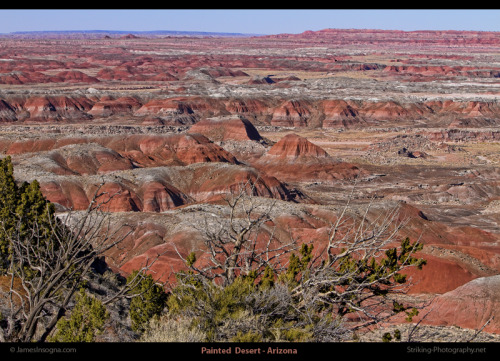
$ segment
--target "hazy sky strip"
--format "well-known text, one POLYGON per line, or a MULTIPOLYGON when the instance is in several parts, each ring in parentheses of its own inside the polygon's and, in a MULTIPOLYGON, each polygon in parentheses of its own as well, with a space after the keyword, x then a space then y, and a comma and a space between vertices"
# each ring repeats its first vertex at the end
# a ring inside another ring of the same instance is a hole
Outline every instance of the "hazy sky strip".
POLYGON ((416 30, 459 30, 500 31, 500 9, 431 9, 427 10, 419 9, 363 9, 359 10, 339 9, 219 9, 95 9, 5 9, 0 11, 0 33, 7 33, 19 31, 82 30, 122 30, 141 31, 164 30, 243 33, 259 34, 300 33, 307 30, 318 30, 330 28, 345 29, 375 29, 411 31, 416 30))

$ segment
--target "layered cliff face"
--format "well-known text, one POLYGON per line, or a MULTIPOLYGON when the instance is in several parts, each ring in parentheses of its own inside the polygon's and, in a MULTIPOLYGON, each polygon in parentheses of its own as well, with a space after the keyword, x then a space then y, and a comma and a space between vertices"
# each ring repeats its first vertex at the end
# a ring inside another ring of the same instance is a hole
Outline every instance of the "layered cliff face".
POLYGON ((482 126, 496 126, 500 121, 500 105, 497 100, 441 100, 404 102, 395 100, 344 100, 340 99, 316 100, 276 100, 272 102, 258 99, 249 102, 230 99, 215 99, 208 97, 163 98, 146 101, 138 97, 116 97, 102 96, 55 97, 51 96, 6 97, 0 98, 0 122, 56 121, 70 123, 105 118, 112 120, 114 116, 126 116, 138 122, 156 119, 162 124, 177 125, 192 125, 204 119, 223 116, 236 118, 243 116, 248 120, 255 120, 256 124, 283 127, 314 128, 356 128, 398 126, 403 124, 420 125, 431 128, 437 126, 456 128, 462 128, 482 126))

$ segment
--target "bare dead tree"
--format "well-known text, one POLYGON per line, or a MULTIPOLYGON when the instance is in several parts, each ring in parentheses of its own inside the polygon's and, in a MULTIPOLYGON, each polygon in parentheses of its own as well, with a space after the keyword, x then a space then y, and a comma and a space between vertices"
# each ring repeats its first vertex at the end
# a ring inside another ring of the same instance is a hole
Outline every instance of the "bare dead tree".
MULTIPOLYGON (((26 224, 20 219, 17 225, 17 231, 11 233, 9 240, 12 250, 11 262, 7 273, 10 278, 10 287, 8 294, 10 310, 6 318, 6 326, 1 329, 0 337, 2 340, 27 342, 36 341, 44 342, 68 309, 73 295, 87 278, 91 268, 107 251, 116 246, 131 233, 131 228, 126 225, 114 230, 108 213, 103 211, 103 207, 115 196, 100 191, 99 187, 86 210, 82 212, 69 212, 65 215, 49 218, 49 230, 37 222, 26 224)), ((144 272, 139 272, 134 279, 104 303, 109 303, 128 296, 127 291, 133 288, 139 283, 144 272)), ((154 261, 143 267, 147 270, 154 261)))
POLYGON ((179 300, 189 300, 191 307, 185 310, 191 317, 207 317, 206 309, 212 307, 210 298, 192 300, 194 294, 210 294, 215 280, 221 279, 220 288, 228 287, 238 280, 238 275, 247 275, 251 271, 263 272, 270 265, 277 276, 272 288, 258 287, 252 289, 243 301, 255 321, 253 331, 262 331, 261 327, 275 327, 277 335, 298 329, 318 341, 336 341, 348 338, 356 330, 378 324, 399 312, 406 312, 408 317, 414 315, 415 309, 405 306, 400 299, 408 290, 411 281, 402 272, 411 267, 423 267, 425 260, 416 258, 416 253, 423 247, 420 243, 401 238, 403 229, 410 220, 401 216, 400 203, 387 211, 375 210, 372 203, 357 209, 352 205, 353 193, 330 225, 326 240, 300 240, 301 246, 297 257, 298 241, 292 239, 278 243, 267 227, 273 220, 272 208, 258 208, 258 199, 247 196, 247 192, 240 192, 226 199, 229 211, 224 215, 206 216, 201 231, 204 236, 204 253, 198 260, 191 255, 184 257, 180 256, 193 272, 179 278, 182 287, 176 290, 179 300), (267 230, 267 242, 262 242, 262 230, 267 230), (276 323, 277 318, 283 321, 276 323))
MULTIPOLYGON (((179 256, 192 270, 206 278, 214 281, 221 280, 221 285, 226 286, 232 283, 238 275, 255 272, 258 277, 267 266, 278 271, 282 269, 282 257, 296 249, 296 241, 290 238, 283 242, 276 236, 274 227, 266 223, 272 223, 272 213, 276 204, 276 200, 268 201, 251 196, 255 194, 256 181, 248 180, 245 184, 240 184, 236 192, 224 197, 228 212, 226 215, 210 213, 204 216, 202 226, 197 228, 202 235, 204 248, 197 251, 202 256, 196 265, 193 258, 187 259, 177 251, 179 256)), ((191 252, 190 257, 194 256, 195 252, 191 252)))
POLYGON ((408 239, 400 240, 400 232, 409 220, 407 219, 400 220, 399 205, 386 212, 370 215, 372 203, 356 214, 351 207, 351 196, 330 228, 326 244, 314 254, 306 272, 302 272, 297 285, 292 291, 293 296, 299 298, 301 307, 320 307, 328 309, 342 318, 348 315, 351 322, 352 331, 382 322, 397 313, 408 309, 397 301, 397 295, 405 294, 411 283, 402 272, 409 267, 422 267, 426 261, 414 257, 416 252, 422 249, 422 245, 417 242, 412 244, 408 239))

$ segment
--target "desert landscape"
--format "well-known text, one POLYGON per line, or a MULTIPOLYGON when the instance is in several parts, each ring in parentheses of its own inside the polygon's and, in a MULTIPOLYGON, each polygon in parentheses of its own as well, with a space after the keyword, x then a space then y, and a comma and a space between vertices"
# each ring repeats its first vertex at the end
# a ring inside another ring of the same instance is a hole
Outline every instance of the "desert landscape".
MULTIPOLYGON (((182 256, 201 248, 201 230, 206 213, 227 214, 223 198, 251 180, 254 185, 251 196, 273 206, 271 217, 277 234, 319 246, 325 241, 331 221, 348 202, 359 211, 371 204, 369 218, 398 206, 398 216, 406 221, 400 235, 425 245, 418 255, 428 261, 421 271, 411 272, 412 282, 406 297, 426 303, 415 320, 429 341, 500 340, 500 33, 472 31, 411 31, 328 29, 300 33, 259 36, 212 36, 136 34, 61 33, 6 35, 0 39, 0 150, 2 157, 11 156, 17 182, 37 180, 45 197, 54 204, 59 214, 86 210, 97 188, 116 195, 105 205, 115 229, 131 224, 133 230, 118 247, 105 254, 108 267, 126 276, 159 254, 150 271, 161 282, 171 282, 173 273, 186 268, 182 256)), ((373 332, 360 338, 373 341, 373 332)))

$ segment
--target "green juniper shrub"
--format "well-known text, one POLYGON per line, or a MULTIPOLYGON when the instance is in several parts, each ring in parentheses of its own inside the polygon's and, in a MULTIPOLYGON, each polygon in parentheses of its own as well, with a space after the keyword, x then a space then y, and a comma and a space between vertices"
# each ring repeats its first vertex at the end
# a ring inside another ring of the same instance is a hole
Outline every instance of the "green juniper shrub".
MULTIPOLYGON (((17 239, 23 242, 37 242, 31 246, 24 249, 32 249, 48 247, 57 247, 57 244, 51 240, 52 234, 56 228, 55 206, 46 200, 41 191, 39 182, 34 179, 31 183, 25 182, 18 186, 15 181, 13 174, 13 167, 11 157, 8 156, 0 161, 0 273, 5 272, 11 263, 12 257, 12 245, 10 240, 17 239)), ((36 259, 37 254, 33 254, 32 260, 36 259)))
POLYGON ((57 342, 95 342, 96 336, 102 333, 105 323, 109 317, 109 313, 99 300, 94 297, 87 294, 83 287, 76 296, 77 301, 68 318, 62 318, 58 321, 54 336, 48 341, 57 342))
MULTIPOLYGON (((155 316, 159 316, 162 312, 166 304, 167 296, 163 287, 156 283, 150 274, 142 274, 140 282, 129 291, 129 294, 134 296, 131 301, 130 306, 130 315, 132 323, 132 328, 134 331, 142 333, 147 325, 150 319, 155 316)), ((127 278, 127 282, 131 282, 138 275, 139 271, 135 271, 127 278)))

